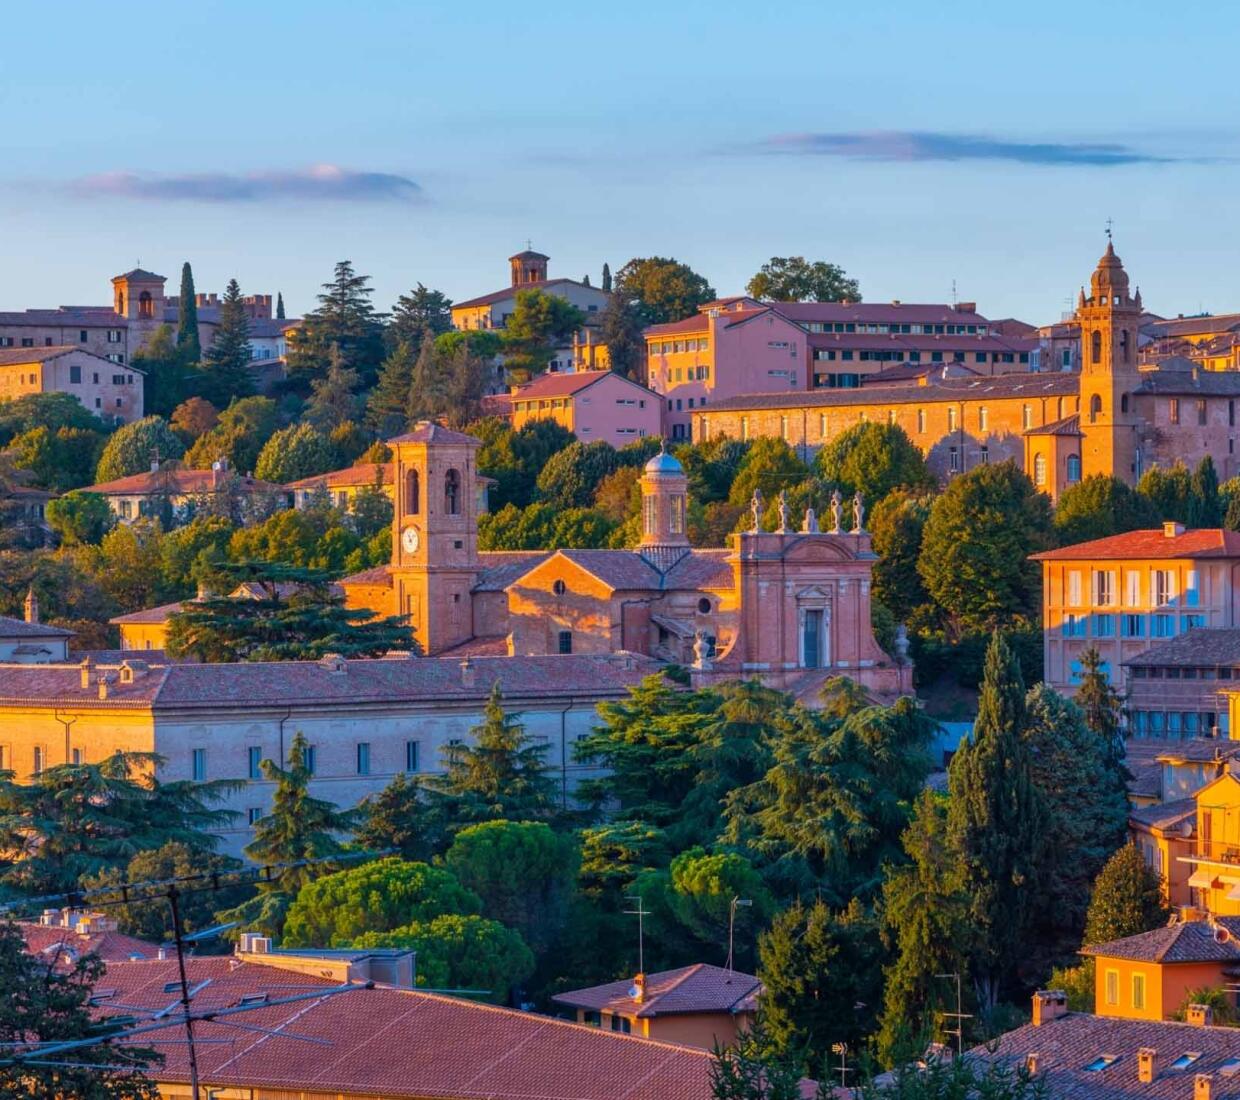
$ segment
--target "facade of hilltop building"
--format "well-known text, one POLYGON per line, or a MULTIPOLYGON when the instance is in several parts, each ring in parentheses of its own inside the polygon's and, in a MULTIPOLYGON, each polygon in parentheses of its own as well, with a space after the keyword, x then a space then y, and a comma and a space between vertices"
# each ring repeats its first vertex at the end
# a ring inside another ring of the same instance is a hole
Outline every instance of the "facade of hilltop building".
POLYGON ((1201 736, 1230 737, 1228 694, 1240 688, 1240 628, 1222 629, 1192 629, 1168 641, 1157 643, 1123 661, 1128 729, 1131 736, 1174 739, 1201 736))
POLYGON ((27 348, 0 348, 0 402, 39 393, 65 393, 75 398, 90 412, 109 423, 127 423, 142 418, 144 408, 144 372, 129 365, 121 364, 75 346, 58 345, 27 348))
POLYGON ((290 495, 292 506, 298 509, 309 507, 324 492, 333 506, 343 510, 350 509, 358 493, 369 488, 381 492, 390 499, 394 498, 391 463, 360 462, 350 467, 304 478, 288 483, 284 487, 290 495))
POLYGON ((693 667, 698 682, 749 676, 811 698, 832 675, 848 675, 879 695, 894 696, 911 690, 907 660, 887 656, 875 641, 870 623, 870 588, 874 554, 865 528, 841 529, 838 516, 785 516, 778 532, 751 530, 733 536, 727 549, 691 549, 686 532, 687 479, 677 459, 664 452, 652 457, 641 478, 643 535, 638 549, 478 552, 476 539, 482 493, 465 491, 476 483, 477 438, 426 422, 392 441, 396 498, 392 565, 340 581, 350 606, 407 617, 422 648, 431 655, 503 654, 528 656, 632 652, 693 667))
POLYGON ((236 522, 248 522, 264 518, 287 505, 288 493, 284 486, 263 481, 231 469, 226 458, 218 459, 209 470, 184 468, 176 464, 163 464, 155 457, 150 470, 111 481, 87 486, 83 491, 102 495, 121 523, 128 523, 142 518, 159 517, 171 523, 185 522, 195 514, 205 512, 232 516, 236 522))
MULTIPOLYGON (((1126 688, 1121 672, 1147 650, 1193 631, 1231 631, 1240 626, 1240 533, 1217 529, 1187 529, 1171 521, 1160 529, 1136 531, 1035 554, 1033 558, 1041 563, 1043 596, 1044 678, 1055 689, 1072 693, 1080 680, 1082 652, 1096 647, 1115 686, 1126 688)), ((1164 735, 1168 732, 1167 719, 1148 717, 1143 733, 1164 735)), ((1196 718, 1197 729, 1182 732, 1209 734, 1196 718)))
POLYGON ((611 370, 582 370, 570 374, 550 372, 513 391, 509 398, 510 421, 515 431, 537 419, 553 419, 584 443, 603 441, 618 449, 647 436, 656 437, 662 433, 661 397, 645 387, 611 370))
POLYGON ((1142 363, 1137 351, 1144 314, 1139 290, 1132 290, 1120 259, 1109 244, 1076 306, 1075 321, 1080 343, 1080 369, 979 377, 922 377, 917 384, 809 389, 803 384, 709 401, 705 409, 698 405, 691 417, 691 438, 779 436, 809 454, 855 424, 869 420, 900 425, 925 454, 933 470, 943 479, 985 463, 1011 456, 1051 498, 1090 474, 1112 475, 1134 485, 1145 470, 1181 460, 1191 465, 1210 454, 1223 480, 1240 473, 1240 456, 1236 452, 1240 373, 1207 371, 1183 359, 1160 364, 1142 363))

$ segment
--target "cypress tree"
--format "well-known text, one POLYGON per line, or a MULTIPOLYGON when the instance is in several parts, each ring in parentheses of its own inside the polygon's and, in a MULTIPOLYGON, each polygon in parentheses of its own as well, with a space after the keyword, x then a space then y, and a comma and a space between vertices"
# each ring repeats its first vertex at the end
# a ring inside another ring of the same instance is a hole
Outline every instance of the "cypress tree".
POLYGON ((590 279, 588 273, 583 276, 582 281, 582 285, 587 287, 591 286, 590 279))
POLYGON ((1219 480, 1211 455, 1206 455, 1201 460, 1193 473, 1191 482, 1192 492, 1190 507, 1190 526, 1200 528, 1214 528, 1221 524, 1223 517, 1222 503, 1219 492, 1219 480))
POLYGON ((981 1010, 988 1013, 998 1002, 1002 993, 1016 985, 1017 968, 1025 955, 1038 887, 1038 865, 1043 845, 1043 810, 1033 782, 1024 736, 1028 722, 1024 685, 1017 659, 1002 632, 995 631, 988 649, 972 741, 957 752, 950 769, 949 840, 961 863, 969 906, 971 970, 981 1010))
POLYGON ((604 262, 602 273, 602 289, 606 292, 611 292, 612 288, 612 277, 609 264, 604 262))
POLYGON ((286 320, 285 307, 281 291, 277 293, 276 315, 276 320, 286 320))
POLYGON ((196 363, 201 359, 201 348, 199 335, 196 296, 191 266, 188 261, 183 263, 178 308, 178 319, 177 346, 187 364, 196 363))

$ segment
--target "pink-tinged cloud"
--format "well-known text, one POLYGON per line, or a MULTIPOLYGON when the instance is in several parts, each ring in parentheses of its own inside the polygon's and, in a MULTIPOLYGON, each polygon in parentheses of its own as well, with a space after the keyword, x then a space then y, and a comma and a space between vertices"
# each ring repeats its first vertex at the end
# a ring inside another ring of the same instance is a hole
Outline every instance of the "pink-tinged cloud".
POLYGON ((212 203, 254 203, 276 201, 369 202, 421 202, 426 198, 422 189, 413 179, 396 174, 356 171, 329 164, 321 164, 302 170, 247 173, 151 174, 116 172, 93 175, 72 181, 68 188, 79 196, 212 203))

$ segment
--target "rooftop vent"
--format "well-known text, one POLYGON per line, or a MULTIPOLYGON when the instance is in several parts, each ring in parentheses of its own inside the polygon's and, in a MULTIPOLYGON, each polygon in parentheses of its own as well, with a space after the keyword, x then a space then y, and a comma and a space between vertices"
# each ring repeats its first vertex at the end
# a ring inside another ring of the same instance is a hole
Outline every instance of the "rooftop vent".
POLYGON ((1186 532, 1184 525, 1176 521, 1168 521, 1163 523, 1163 533, 1165 538, 1174 538, 1182 535, 1186 532))
POLYGON ((325 654, 318 662, 321 667, 333 674, 344 674, 346 670, 346 665, 345 658, 339 654, 325 654))

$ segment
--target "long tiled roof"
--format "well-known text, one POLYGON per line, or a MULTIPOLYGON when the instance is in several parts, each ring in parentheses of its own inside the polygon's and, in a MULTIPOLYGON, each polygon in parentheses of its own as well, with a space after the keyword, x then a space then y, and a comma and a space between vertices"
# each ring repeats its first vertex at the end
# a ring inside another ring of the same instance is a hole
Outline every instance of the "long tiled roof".
POLYGON ((1163 369, 1145 374, 1142 381, 1134 391, 1137 395, 1207 397, 1211 396, 1228 397, 1240 397, 1240 373, 1232 371, 1212 371, 1201 369, 1189 371, 1163 369))
POLYGON ((117 314, 109 307, 61 307, 52 309, 36 309, 0 312, 0 327, 87 327, 127 328, 129 321, 124 317, 117 314))
MULTIPOLYGON (((162 493, 203 494, 215 491, 214 480, 216 472, 211 470, 179 468, 172 470, 147 471, 106 482, 88 486, 82 491, 110 495, 137 495, 162 493)), ((284 492, 284 486, 256 479, 248 475, 236 475, 227 470, 223 475, 229 479, 230 488, 243 492, 284 492)))
POLYGON ((928 323, 989 325, 988 319, 974 311, 963 311, 949 304, 927 303, 859 302, 853 303, 780 302, 772 304, 777 311, 799 323, 821 322, 900 323, 928 323))
POLYGON ((343 589, 351 585, 381 585, 391 587, 391 577, 388 566, 380 565, 359 572, 343 578, 337 582, 343 589))
POLYGON ((1196 799, 1190 797, 1136 808, 1129 813, 1130 820, 1145 827, 1162 830, 1173 828, 1187 820, 1194 818, 1196 811, 1196 799))
POLYGON ((761 984, 755 976, 706 964, 694 965, 646 975, 645 992, 640 1003, 632 997, 633 978, 562 993, 553 997, 557 1003, 590 1010, 608 1010, 643 1018, 686 1013, 719 1013, 752 1010, 754 1001, 761 991, 761 984))
POLYGON ((0 638, 8 639, 19 638, 23 639, 44 638, 65 638, 74 636, 74 632, 70 630, 40 623, 32 623, 22 619, 0 616, 0 638))
POLYGON ((1037 1075, 1046 1079, 1049 1097, 1064 1100, 1193 1100, 1195 1074, 1214 1074, 1214 1096, 1233 1097, 1237 1061, 1240 1057, 1240 1032, 1233 1028, 1196 1026, 1185 1023, 1123 1019, 1070 1013, 1037 1026, 1031 1023, 1004 1034, 992 1044, 976 1048, 967 1055, 980 1061, 997 1061, 1009 1065, 1022 1065, 1029 1054, 1037 1054, 1037 1075), (1142 1049, 1156 1050, 1156 1073, 1152 1083, 1139 1082, 1137 1052, 1142 1049), (1201 1054, 1185 1070, 1172 1070, 1170 1064, 1190 1051, 1201 1054), (1092 1071, 1086 1068, 1105 1054, 1116 1059, 1107 1067, 1092 1071))
POLYGON ((827 408, 837 406, 887 404, 929 404, 952 401, 1026 397, 1075 396, 1079 393, 1079 376, 1069 373, 1026 373, 1022 372, 975 379, 945 379, 923 386, 866 387, 862 389, 832 389, 798 390, 778 393, 741 395, 719 401, 706 409, 705 413, 770 408, 827 408))
POLYGON ((1225 666, 1240 666, 1240 629, 1213 629, 1195 628, 1167 641, 1154 645, 1122 662, 1125 666, 1162 666, 1183 667, 1220 665, 1225 666))
POLYGON ((1240 917, 1216 917, 1213 924, 1205 920, 1181 922, 1129 937, 1080 949, 1082 955, 1163 963, 1222 962, 1240 961, 1240 917))
MULTIPOLYGON (((336 995, 259 1008, 240 1019, 265 1033, 239 1032, 222 1021, 203 1021, 195 1026, 199 1075, 208 1086, 248 1090, 383 1097, 387 1100, 483 1100, 502 1097, 532 1100, 710 1100, 712 1055, 706 1051, 604 1031, 548 1017, 442 996, 388 987, 360 988, 336 995), (314 1046, 279 1034, 283 1029, 324 1045, 314 1046)), ((188 978, 194 986, 210 980, 195 997, 196 1011, 234 1006, 244 997, 267 993, 272 1000, 327 990, 336 984, 320 978, 229 958, 187 959, 188 978)), ((100 985, 115 990, 116 1012, 132 1012, 128 1006, 162 1010, 170 999, 164 986, 177 979, 176 962, 170 961, 113 963, 100 985)), ((187 1082, 189 1074, 187 1049, 175 1044, 160 1048, 167 1060, 153 1075, 162 1082, 187 1082)), ((108 1013, 106 998, 98 1010, 108 1013)))
MULTIPOLYGON (((29 348, 11 348, 0 350, 0 366, 23 365, 39 362, 45 362, 59 358, 71 353, 77 353, 106 364, 111 367, 119 366, 104 358, 75 345, 58 345, 29 348)), ((141 374, 145 372, 128 365, 125 370, 133 370, 141 374)))
POLYGON ((591 386, 614 372, 607 370, 596 370, 571 373, 548 372, 520 388, 514 393, 510 395, 512 400, 525 400, 533 398, 571 396, 591 386))
POLYGON ((90 685, 83 689, 79 664, 0 664, 0 704, 47 705, 71 704, 84 708, 213 708, 219 706, 327 706, 389 703, 404 704, 434 700, 471 701, 484 697, 497 681, 510 699, 519 700, 581 694, 618 695, 658 667, 658 662, 638 654, 620 653, 605 655, 580 655, 477 657, 466 673, 459 660, 431 658, 349 659, 338 672, 328 661, 238 663, 234 664, 150 664, 128 683, 121 682, 115 667, 98 666, 92 672, 90 685), (108 676, 107 698, 100 700, 97 683, 100 674, 108 676))
POLYGON ((663 588, 668 589, 687 589, 725 587, 732 583, 733 575, 728 559, 731 551, 727 549, 695 549, 682 557, 665 573, 663 588))
POLYGON ((1225 314, 1173 319, 1156 321, 1143 326, 1143 331, 1154 337, 1175 336, 1208 333, 1218 333, 1232 330, 1240 326, 1240 313, 1225 314))
POLYGON ((135 956, 146 959, 156 959, 160 945, 115 931, 83 932, 57 925, 46 925, 30 922, 18 922, 28 953, 46 958, 54 954, 64 954, 69 962, 91 952, 106 962, 129 960, 135 956))
POLYGON ((130 613, 116 616, 110 619, 109 623, 117 625, 149 625, 166 623, 173 615, 182 611, 184 601, 176 601, 162 605, 143 609, 130 613))
POLYGON ((1184 530, 1179 535, 1167 536, 1162 529, 1145 529, 1088 541, 1031 555, 1031 559, 1045 561, 1107 559, 1187 559, 1240 557, 1240 533, 1214 528, 1184 530))
POLYGON ((812 348, 839 348, 928 352, 939 348, 946 351, 965 350, 972 352, 998 353, 1031 351, 1038 346, 1037 338, 1010 336, 963 334, 936 335, 861 333, 807 333, 807 343, 812 348))
POLYGON ((570 285, 581 288, 596 290, 601 294, 607 293, 598 288, 588 287, 576 280, 564 278, 536 280, 509 287, 467 300, 453 303, 452 311, 489 305, 508 299, 514 299, 520 291, 533 290, 553 291, 558 286, 570 285))
POLYGON ((451 429, 432 421, 419 421, 411 431, 389 439, 388 443, 436 443, 465 444, 481 447, 481 442, 477 437, 451 429))
POLYGON ((614 589, 659 589, 661 576, 659 572, 636 552, 627 550, 597 550, 563 549, 556 552, 556 556, 564 558, 576 564, 614 589))
POLYGON ((515 580, 550 557, 553 551, 495 551, 479 552, 478 559, 481 566, 474 589, 477 592, 497 592, 502 591, 515 580))
POLYGON ((1073 414, 1068 417, 1026 430, 1023 434, 1027 436, 1047 435, 1058 436, 1078 436, 1082 434, 1080 430, 1080 414, 1073 414))
POLYGON ((321 485, 329 489, 336 488, 373 485, 377 481, 381 484, 391 484, 393 476, 393 463, 363 463, 286 483, 285 488, 292 490, 313 489, 321 485))

